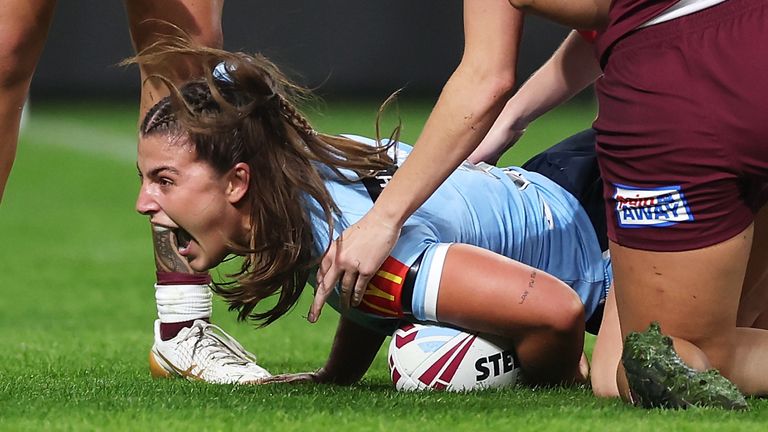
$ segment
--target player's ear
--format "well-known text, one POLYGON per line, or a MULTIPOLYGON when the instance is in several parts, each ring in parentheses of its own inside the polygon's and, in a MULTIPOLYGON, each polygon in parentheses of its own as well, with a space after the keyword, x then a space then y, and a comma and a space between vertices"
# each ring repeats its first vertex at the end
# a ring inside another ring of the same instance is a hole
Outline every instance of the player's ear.
POLYGON ((243 200, 247 193, 250 179, 250 166, 243 162, 239 162, 231 169, 228 175, 228 183, 226 191, 227 198, 230 203, 234 204, 243 200))

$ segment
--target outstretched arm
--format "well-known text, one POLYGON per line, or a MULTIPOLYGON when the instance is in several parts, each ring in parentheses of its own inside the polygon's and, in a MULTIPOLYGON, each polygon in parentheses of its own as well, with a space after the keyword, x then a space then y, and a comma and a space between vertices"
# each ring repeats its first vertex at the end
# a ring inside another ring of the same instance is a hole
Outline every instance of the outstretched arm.
POLYGON ((391 251, 399 235, 402 224, 437 188, 447 177, 477 146, 490 128, 513 91, 518 47, 522 26, 522 14, 505 0, 491 0, 479 1, 465 0, 464 8, 465 48, 461 62, 446 84, 412 153, 380 196, 371 211, 357 223, 348 228, 331 247, 323 259, 317 278, 319 285, 308 318, 312 323, 316 320, 325 301, 338 280, 342 280, 342 303, 358 305, 369 280, 391 251))
POLYGON ((314 372, 279 375, 267 379, 264 383, 300 382, 305 381, 342 385, 352 385, 361 379, 372 363, 386 336, 374 332, 342 316, 340 320, 328 359, 322 368, 314 372))
POLYGON ((591 43, 581 36, 576 31, 572 31, 551 58, 524 83, 518 91, 509 101, 489 132, 477 148, 468 158, 473 163, 483 162, 495 164, 504 152, 516 143, 530 123, 545 113, 570 99, 597 79, 602 73, 591 43))

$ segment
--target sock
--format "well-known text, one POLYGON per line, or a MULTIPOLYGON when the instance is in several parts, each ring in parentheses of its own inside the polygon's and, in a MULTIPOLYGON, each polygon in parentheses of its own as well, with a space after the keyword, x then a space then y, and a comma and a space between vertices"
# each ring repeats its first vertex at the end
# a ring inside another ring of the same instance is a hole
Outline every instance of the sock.
MULTIPOLYGON (((190 320, 188 321, 179 322, 171 323, 165 323, 161 322, 159 327, 161 340, 166 341, 174 338, 182 329, 191 327, 194 323, 195 320, 190 320)), ((209 318, 204 318, 203 321, 210 322, 209 318)))
POLYGON ((162 340, 169 340, 176 336, 181 329, 191 326, 195 320, 209 321, 212 310, 212 295, 209 285, 211 277, 207 274, 190 274, 171 272, 157 272, 157 279, 155 296, 160 326, 160 336, 162 340))

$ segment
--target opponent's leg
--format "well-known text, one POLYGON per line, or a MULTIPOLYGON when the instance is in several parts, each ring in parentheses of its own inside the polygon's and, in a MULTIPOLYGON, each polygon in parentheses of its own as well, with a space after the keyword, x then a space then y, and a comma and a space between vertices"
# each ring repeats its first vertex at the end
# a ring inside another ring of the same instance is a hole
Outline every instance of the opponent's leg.
POLYGON ((738 329, 736 342, 737 350, 735 354, 739 360, 739 364, 734 364, 729 372, 735 381, 741 383, 740 388, 747 394, 764 395, 768 394, 765 384, 768 378, 753 380, 753 376, 766 376, 764 364, 767 347, 763 336, 768 328, 768 206, 763 206, 756 216, 754 223, 754 234, 741 297, 737 319, 737 325, 742 328, 738 329))
MULTIPOLYGON (((663 253, 638 250, 611 244, 618 310, 623 336, 645 330, 652 321, 660 322, 662 331, 674 338, 674 346, 681 359, 688 365, 699 370, 711 366, 717 368, 743 391, 753 394, 768 390, 768 373, 744 367, 757 357, 768 355, 768 332, 757 330, 745 331, 736 327, 736 318, 753 232, 751 226, 734 237, 716 245, 692 251, 663 253)), ((668 389, 673 399, 677 391, 685 393, 696 389, 687 388, 668 389)), ((671 368, 669 379, 674 381, 682 369, 671 368)), ((663 357, 659 361, 674 363, 674 359, 663 357)), ((622 362, 627 366, 627 344, 622 362)), ((623 396, 629 397, 628 389, 622 388, 623 396)), ((662 381, 659 386, 678 385, 662 381)), ((635 392, 640 390, 629 384, 635 392)), ((664 401, 654 401, 662 406, 664 401)))
MULTIPOLYGON (((223 0, 171 0, 160 2, 149 0, 126 0, 125 5, 128 15, 130 31, 135 49, 140 52, 165 35, 178 31, 170 26, 175 25, 190 36, 195 41, 204 45, 219 48, 223 42, 221 23, 223 0)), ((171 232, 153 227, 153 239, 158 277, 158 301, 165 296, 162 288, 168 284, 162 281, 173 280, 176 285, 187 285, 194 286, 201 275, 194 275, 184 259, 176 253, 177 248, 171 232), (173 275, 166 275, 169 271, 173 275)), ((160 98, 167 94, 167 90, 159 82, 145 81, 146 77, 154 73, 161 73, 179 82, 203 71, 193 69, 180 55, 170 64, 163 65, 162 70, 156 70, 142 66, 140 70, 142 83, 140 115, 160 98)), ((161 320, 161 332, 166 339, 173 336, 184 327, 183 323, 171 326, 161 320)), ((208 298, 207 315, 191 317, 189 323, 199 318, 208 319, 210 314, 210 298, 208 298)), ((195 296, 194 291, 189 294, 195 296)))
POLYGON ((0 11, 0 202, 15 157, 22 111, 28 94, 31 79, 44 46, 56 4, 56 0, 9 0, 4 2, 0 11))
POLYGON ((743 327, 768 328, 768 322, 766 321, 768 308, 768 206, 764 206, 757 214, 754 223, 754 235, 741 296, 737 321, 738 326, 743 327))
POLYGON ((617 369, 620 361, 622 350, 622 343, 621 330, 616 305, 615 293, 612 287, 607 297, 603 317, 592 354, 592 366, 590 376, 593 393, 600 397, 619 397, 619 392, 617 381, 617 369))
MULTIPOLYGON (((193 41, 204 46, 221 48, 223 44, 222 17, 224 0, 165 0, 161 1, 145 0, 124 0, 129 21, 129 25, 134 48, 138 52, 152 45, 162 35, 175 34, 175 30, 168 23, 175 25, 190 36, 193 41)), ((140 114, 144 112, 161 98, 168 92, 160 82, 144 81, 152 73, 161 73, 177 82, 193 77, 201 73, 196 67, 180 56, 171 64, 157 66, 158 70, 145 67, 141 68, 142 89, 140 114)))
POLYGON ((149 355, 150 371, 154 377, 178 377, 215 383, 256 383, 270 375, 266 370, 257 365, 255 356, 247 351, 229 335, 209 322, 212 308, 212 294, 209 287, 210 278, 207 274, 194 273, 186 261, 177 251, 177 240, 172 230, 161 227, 153 227, 153 237, 158 281, 155 286, 158 318, 155 323, 155 340, 149 355))
MULTIPOLYGON (((184 258, 177 253, 177 243, 172 231, 153 226, 153 240, 157 271, 156 300, 159 318, 155 325, 155 341, 150 356, 150 370, 154 376, 177 376, 217 383, 254 383, 270 375, 256 363, 255 356, 245 350, 233 339, 217 327, 209 323, 212 307, 212 296, 208 285, 210 281, 208 274, 194 274, 184 258)), ((149 0, 125 0, 134 48, 139 51, 149 46, 165 34, 176 32, 169 23, 187 33, 196 43, 221 49, 223 41, 221 23, 223 0, 169 0, 160 2, 149 0)), ((160 82, 145 81, 146 77, 154 73, 160 73, 179 82, 201 73, 180 57, 170 64, 163 65, 161 70, 141 68, 142 88, 140 114, 168 93, 160 82)))
POLYGON ((209 288, 210 278, 207 273, 195 273, 184 258, 177 251, 177 240, 172 230, 158 226, 153 226, 152 235, 154 248, 155 264, 157 270, 156 299, 159 321, 157 328, 161 340, 169 340, 175 337, 183 328, 190 327, 198 319, 209 323, 212 310, 212 294, 209 288))
POLYGON ((579 368, 583 348, 584 326, 584 308, 577 294, 563 282, 544 272, 481 248, 463 244, 455 244, 450 246, 446 255, 439 284, 436 312, 439 321, 475 331, 501 336, 512 340, 527 380, 535 384, 557 384, 586 380, 579 368))

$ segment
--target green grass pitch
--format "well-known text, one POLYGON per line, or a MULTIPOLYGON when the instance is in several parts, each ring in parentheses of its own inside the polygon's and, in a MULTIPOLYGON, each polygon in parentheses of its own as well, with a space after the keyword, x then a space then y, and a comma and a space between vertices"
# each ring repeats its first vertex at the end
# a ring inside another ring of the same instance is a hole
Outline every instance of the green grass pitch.
MULTIPOLYGON (((594 399, 588 389, 512 389, 465 394, 400 394, 390 387, 384 355, 380 355, 362 383, 350 388, 303 385, 282 385, 246 387, 218 386, 174 380, 152 381, 146 368, 155 311, 153 292, 154 275, 149 226, 133 209, 138 185, 135 166, 135 107, 85 104, 35 106, 23 135, 17 161, 0 210, 0 282, 0 430, 169 430, 360 431, 534 430, 541 431, 764 430, 768 417, 768 406, 761 400, 751 400, 753 410, 745 414, 696 409, 685 412, 639 410, 614 401, 594 399)), ((306 371, 324 364, 337 315, 327 307, 318 325, 305 321, 309 292, 295 311, 267 329, 256 331, 248 324, 238 324, 220 301, 214 307, 214 320, 260 357, 261 363, 274 373, 306 371)), ((588 126, 595 112, 592 104, 566 106, 538 122, 503 162, 518 164, 547 145, 588 126)), ((331 102, 311 116, 320 131, 372 135, 377 102, 331 102)), ((409 103, 405 99, 399 104, 406 142, 414 142, 427 115, 430 102, 409 103)))

